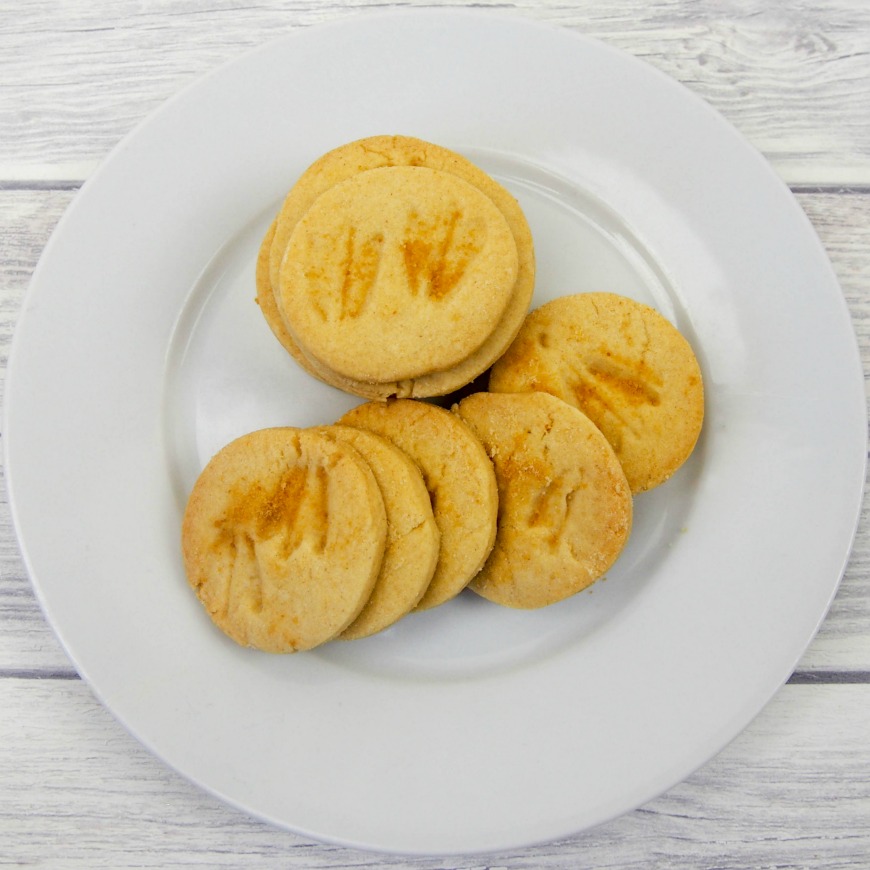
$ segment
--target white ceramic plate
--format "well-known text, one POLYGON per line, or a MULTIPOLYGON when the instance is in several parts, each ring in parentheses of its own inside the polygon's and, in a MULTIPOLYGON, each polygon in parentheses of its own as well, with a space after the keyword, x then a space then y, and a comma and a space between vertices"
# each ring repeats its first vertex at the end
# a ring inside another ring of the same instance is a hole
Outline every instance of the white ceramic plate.
POLYGON ((146 745, 189 779, 258 816, 323 840, 394 851, 443 853, 501 849, 571 834, 639 806, 683 778, 737 735, 787 678, 826 612, 847 558, 858 514, 865 454, 863 383, 856 347, 841 292, 814 232, 787 190, 756 152, 701 100, 636 59, 566 31, 489 13, 421 11, 366 16, 290 34, 224 67, 169 102, 124 140, 77 196, 47 247, 24 304, 9 372, 5 447, 15 520, 38 597, 76 666, 108 708, 146 745), (706 430, 692 459, 667 485, 638 498, 632 542, 614 570, 590 592, 541 612, 511 612, 467 594, 435 611, 413 616, 379 637, 283 658, 242 650, 215 631, 186 585, 179 557, 179 524, 186 494, 206 459, 232 437, 264 425, 330 422, 356 401, 302 374, 271 336, 254 303, 253 264, 259 239, 293 179, 319 154, 350 139, 382 132, 410 133, 466 152, 513 190, 528 214, 538 249, 537 301, 584 290, 612 290, 650 302, 678 324, 695 346, 706 376, 706 430))

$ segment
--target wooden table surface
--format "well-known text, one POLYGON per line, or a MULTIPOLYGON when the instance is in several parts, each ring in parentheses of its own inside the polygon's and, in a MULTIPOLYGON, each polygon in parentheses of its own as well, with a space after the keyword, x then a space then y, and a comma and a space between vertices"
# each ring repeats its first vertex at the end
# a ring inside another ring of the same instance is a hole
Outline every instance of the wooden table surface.
MULTIPOLYGON (((870 529, 865 506, 852 555, 833 607, 790 680, 743 734, 694 775, 637 811, 567 841, 490 856, 404 858, 321 845, 255 820, 200 791, 147 752, 102 707, 76 673, 39 610, 16 541, 3 488, 0 522, 0 866, 107 868, 185 866, 266 868, 387 867, 443 868, 622 867, 736 868, 759 867, 870 868, 870 529)), ((758 148, 792 189, 826 247, 850 309, 866 371, 870 371, 870 5, 864 0, 479 0, 474 4, 554 23, 600 39, 643 59, 686 85, 712 104, 758 148)), ((363 16, 385 7, 460 5, 394 0, 291 0, 242 4, 228 0, 121 0, 105 3, 4 0, 0 16, 0 353, 4 369, 19 307, 44 244, 84 180, 119 139, 174 92, 220 64, 279 34, 342 16, 363 16)))

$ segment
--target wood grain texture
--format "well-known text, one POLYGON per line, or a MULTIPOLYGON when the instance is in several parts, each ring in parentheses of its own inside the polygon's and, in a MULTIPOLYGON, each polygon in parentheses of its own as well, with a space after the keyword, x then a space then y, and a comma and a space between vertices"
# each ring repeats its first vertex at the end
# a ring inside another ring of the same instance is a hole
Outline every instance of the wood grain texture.
MULTIPOLYGON (((771 160, 779 172, 793 184, 870 184, 870 6, 858 0, 802 0, 788 4, 759 0, 720 0, 713 2, 627 0, 617 4, 547 0, 481 0, 473 5, 557 24, 603 40, 649 62, 710 102, 771 160)), ((133 0, 97 5, 33 0, 5 5, 0 27, 0 178, 82 178, 134 125, 176 91, 213 68, 282 33, 327 20, 391 8, 469 5, 463 1, 435 3, 415 0, 385 4, 377 0, 295 0, 250 6, 224 0, 140 3, 133 0)))
POLYGON ((285 866, 312 868, 412 867, 422 870, 445 868, 644 868, 656 867, 731 870, 749 867, 861 867, 853 858, 870 854, 870 780, 865 744, 870 725, 870 686, 786 687, 739 738, 698 772, 637 811, 571 839, 505 854, 461 857, 401 858, 317 844, 306 838, 263 824, 203 793, 155 759, 114 722, 82 683, 38 680, 0 680, 0 826, 0 862, 86 870, 176 866, 270 868, 285 866))
MULTIPOLYGON (((811 221, 830 258, 848 306, 859 347, 865 376, 865 392, 870 401, 870 294, 870 195, 845 191, 823 195, 808 193, 797 194, 798 201, 811 221)), ((870 669, 870 585, 866 580, 870 574, 870 494, 866 490, 858 530, 843 580, 828 615, 815 641, 802 660, 800 668, 820 671, 837 670, 849 665, 866 671, 870 669)))
MULTIPOLYGON (((0 467, 0 673, 21 669, 43 673, 70 673, 71 665, 44 619, 33 592, 14 533, 5 482, 5 467, 0 467)), ((53 228, 74 196, 74 191, 0 191, 0 237, 3 241, 0 263, 0 405, 5 397, 5 373, 17 316, 34 268, 53 228)))

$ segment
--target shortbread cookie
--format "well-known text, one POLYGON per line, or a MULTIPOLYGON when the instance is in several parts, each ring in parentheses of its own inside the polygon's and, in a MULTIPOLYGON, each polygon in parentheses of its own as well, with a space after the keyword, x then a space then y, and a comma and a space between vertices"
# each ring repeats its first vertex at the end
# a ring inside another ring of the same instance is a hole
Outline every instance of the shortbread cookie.
POLYGON ((267 323, 276 338, 297 363, 311 375, 328 384, 344 391, 370 399, 383 399, 393 395, 404 395, 405 392, 400 384, 367 384, 342 377, 314 359, 310 359, 299 347, 289 332, 279 311, 269 274, 269 256, 276 228, 277 220, 273 220, 262 240, 256 263, 256 300, 267 323))
MULTIPOLYGON (((256 263, 256 300, 267 323, 276 338, 297 363, 311 375, 328 384, 344 391, 369 399, 383 399, 393 396, 405 396, 408 391, 400 384, 369 384, 342 377, 314 359, 310 359, 301 350, 289 332, 279 311, 269 274, 269 256, 275 232, 277 220, 273 220, 262 240, 256 263)), ((414 384, 409 381, 405 384, 414 384)))
POLYGON ((356 620, 340 635, 341 640, 363 638, 384 630, 413 609, 422 598, 433 575, 440 550, 440 533, 434 518, 429 495, 418 467, 405 453, 388 440, 369 431, 348 426, 336 425, 322 428, 327 435, 354 447, 369 464, 380 487, 386 509, 387 535, 383 563, 371 596, 356 620))
POLYGON ((495 329, 513 292, 517 274, 517 248, 504 216, 482 192, 453 174, 421 167, 374 168, 337 184, 319 196, 292 230, 280 272, 276 300, 290 332, 302 350, 342 376, 372 382, 403 380, 450 368, 474 352, 495 329))
POLYGON ((584 414, 557 398, 543 393, 498 394, 477 392, 463 399, 454 410, 482 441, 495 466, 500 506, 497 537, 490 557, 471 583, 471 588, 490 601, 516 608, 537 608, 556 603, 589 586, 612 566, 626 543, 632 524, 632 496, 618 459, 601 433, 584 414))
POLYGON ((492 368, 488 388, 494 392, 543 391, 579 407, 601 429, 619 458, 634 493, 645 491, 667 480, 691 454, 701 431, 704 414, 704 392, 700 367, 690 344, 670 322, 650 307, 625 297, 607 293, 589 293, 557 298, 530 313, 511 347, 492 368))
POLYGON ((310 430, 278 428, 255 431, 232 442, 215 455, 200 475, 189 498, 182 525, 182 550, 188 579, 214 622, 237 643, 271 652, 290 652, 309 649, 338 635, 355 620, 371 594, 380 569, 386 541, 386 514, 380 489, 370 467, 353 447, 310 430))
MULTIPOLYGON (((517 200, 484 171, 460 155, 448 149, 408 136, 376 136, 343 145, 325 154, 308 168, 289 192, 277 217, 269 254, 269 278, 273 291, 277 287, 280 267, 293 228, 320 194, 336 184, 358 173, 385 166, 421 166, 452 173, 473 185, 493 201, 504 216, 512 232, 518 253, 518 274, 511 298, 501 320, 494 331, 477 350, 457 365, 447 370, 393 383, 366 383, 358 379, 341 377, 313 358, 301 363, 307 370, 327 383, 365 398, 382 399, 394 396, 419 398, 447 394, 467 384, 484 371, 504 352, 519 328, 531 302, 535 279, 535 261, 533 241, 527 221, 517 200)), ((287 331, 276 304, 272 307, 260 306, 274 334, 297 360, 301 351, 293 349, 294 339, 287 331)))
POLYGON ((425 594, 417 606, 417 610, 427 609, 448 601, 462 591, 486 560, 494 542, 498 504, 498 497, 493 467, 480 442, 460 419, 441 407, 415 400, 396 400, 388 403, 368 403, 351 410, 341 418, 340 423, 369 430, 386 437, 407 453, 420 469, 430 495, 435 519, 441 534, 441 548, 434 575, 425 594))

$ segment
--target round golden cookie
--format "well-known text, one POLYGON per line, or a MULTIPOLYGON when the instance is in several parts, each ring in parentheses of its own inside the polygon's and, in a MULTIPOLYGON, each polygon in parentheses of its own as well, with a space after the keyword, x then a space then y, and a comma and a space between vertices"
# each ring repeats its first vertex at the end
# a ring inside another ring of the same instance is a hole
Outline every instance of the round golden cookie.
POLYGON ((328 384, 344 391, 369 399, 384 399, 392 397, 405 397, 412 394, 415 381, 411 380, 399 383, 369 384, 342 377, 314 359, 307 356, 299 347, 289 332, 279 311, 269 276, 269 255, 277 221, 273 220, 261 242, 256 263, 256 300, 270 329, 288 353, 311 375, 328 384))
POLYGON ((309 359, 296 343, 286 326, 279 310, 269 275, 269 255, 275 232, 277 220, 273 220, 261 242, 256 262, 256 300, 271 331, 289 354, 310 374, 324 382, 337 388, 365 398, 382 399, 397 395, 406 395, 406 391, 398 384, 367 384, 342 377, 314 359, 309 359))
POLYGON ((309 649, 338 635, 357 617, 372 592, 382 562, 386 538, 386 515, 380 489, 370 468, 354 448, 313 431, 288 428, 258 430, 233 441, 215 455, 198 478, 189 497, 182 524, 182 551, 188 580, 214 622, 237 643, 271 652, 290 652, 309 649))
POLYGON ((427 590, 416 609, 424 610, 448 601, 462 591, 486 560, 494 542, 498 505, 497 489, 493 468, 479 441, 459 418, 442 408, 422 401, 402 399, 386 403, 372 402, 354 408, 340 419, 341 424, 363 428, 386 437, 409 455, 420 469, 431 499, 435 519, 441 534, 441 548, 434 574, 427 590))
MULTIPOLYGON (((364 398, 381 399, 397 396, 421 398, 447 394, 467 384, 484 371, 504 352, 519 328, 531 302, 535 279, 535 261, 533 241, 528 224, 517 200, 488 174, 462 156, 444 147, 406 136, 374 136, 343 145, 323 155, 306 170, 288 194, 277 217, 269 254, 269 281, 274 291, 277 286, 280 268, 292 230, 318 196, 337 183, 358 173, 385 166, 422 166, 452 173, 476 187, 494 202, 505 218, 514 237, 518 255, 518 273, 512 296, 498 326, 477 350, 457 365, 446 370, 394 383, 367 383, 358 379, 344 378, 313 358, 301 363, 308 371, 327 383, 364 398)), ((273 332, 296 359, 302 351, 290 349, 296 342, 286 329, 276 304, 272 309, 263 306, 263 312, 273 332)))
POLYGON ((430 499, 419 468, 407 455, 387 439, 365 430, 346 426, 333 425, 321 429, 326 435, 353 446, 369 464, 379 485, 384 500, 387 522, 387 535, 384 556, 379 575, 369 599, 356 619, 339 637, 343 639, 363 638, 384 630, 413 609, 425 593, 434 572, 440 549, 440 534, 433 515, 430 499))
POLYGON ((497 537, 490 557, 469 587, 495 603, 517 608, 537 608, 556 603, 589 586, 612 566, 626 543, 632 524, 632 494, 619 462, 603 435, 582 412, 554 397, 543 393, 498 394, 477 392, 463 399, 454 409, 482 441, 495 466, 500 501, 497 537))
POLYGON ((451 368, 477 349, 496 327, 512 294, 517 274, 517 247, 503 215, 483 193, 455 175, 427 168, 402 166, 373 169, 340 182, 319 196, 293 229, 280 270, 276 298, 287 327, 301 349, 342 376, 373 382, 401 380, 451 368))
POLYGON ((557 298, 530 313, 510 348, 490 371, 489 389, 494 392, 543 391, 579 407, 603 432, 619 458, 634 493, 645 491, 667 480, 691 454, 701 431, 704 415, 704 392, 700 366, 690 345, 677 329, 654 309, 626 297, 607 293, 587 293, 557 298))

